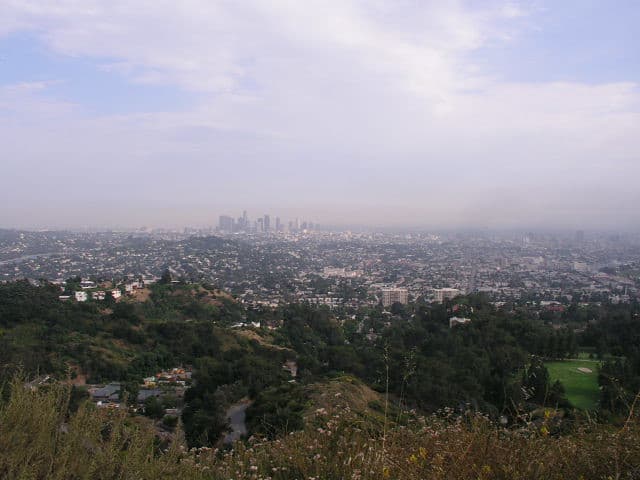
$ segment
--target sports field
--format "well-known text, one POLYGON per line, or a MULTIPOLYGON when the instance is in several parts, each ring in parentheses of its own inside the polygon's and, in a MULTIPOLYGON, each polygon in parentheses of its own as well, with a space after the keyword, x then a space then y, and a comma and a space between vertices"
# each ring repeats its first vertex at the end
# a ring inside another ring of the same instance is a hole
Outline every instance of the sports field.
POLYGON ((595 360, 581 359, 574 359, 570 360, 546 362, 545 365, 548 369, 551 381, 554 382, 558 379, 563 384, 568 399, 574 407, 585 410, 594 410, 597 406, 599 392, 597 380, 599 362, 595 360))

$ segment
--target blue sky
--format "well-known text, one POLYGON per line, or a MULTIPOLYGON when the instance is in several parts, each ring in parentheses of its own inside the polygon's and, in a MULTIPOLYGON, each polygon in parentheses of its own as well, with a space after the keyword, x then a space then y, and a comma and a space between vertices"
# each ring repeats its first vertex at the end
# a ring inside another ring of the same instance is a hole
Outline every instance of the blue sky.
POLYGON ((640 77, 640 44, 637 40, 637 26, 640 22, 640 4, 636 1, 613 1, 609 2, 589 0, 562 1, 535 4, 532 8, 533 14, 527 18, 528 25, 513 43, 502 43, 488 53, 488 64, 507 80, 528 82, 571 81, 594 83, 636 80, 640 77))
POLYGON ((117 73, 107 71, 101 66, 117 60, 106 58, 95 58, 84 56, 61 55, 49 50, 46 44, 39 36, 27 31, 20 31, 0 38, 0 57, 1 61, 0 80, 4 85, 29 82, 46 82, 51 84, 48 90, 51 95, 62 100, 79 104, 88 111, 98 115, 104 114, 162 111, 189 107, 195 100, 190 93, 170 85, 142 85, 133 83, 117 73))
POLYGON ((325 223, 430 226, 637 228, 640 217, 634 206, 640 199, 636 181, 640 172, 640 49, 635 30, 640 22, 640 3, 633 1, 500 2, 330 1, 165 2, 4 0, 0 5, 0 141, 5 145, 0 178, 0 226, 61 227, 162 225, 207 225, 219 214, 247 209, 255 215, 270 212, 284 217, 303 216, 325 223))

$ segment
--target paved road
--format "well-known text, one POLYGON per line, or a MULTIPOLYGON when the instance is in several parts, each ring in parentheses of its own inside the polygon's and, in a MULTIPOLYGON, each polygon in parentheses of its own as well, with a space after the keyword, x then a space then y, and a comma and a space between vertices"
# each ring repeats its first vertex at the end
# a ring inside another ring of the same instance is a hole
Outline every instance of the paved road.
POLYGON ((0 260, 0 265, 9 265, 15 263, 20 263, 31 259, 40 258, 40 257, 44 258, 59 254, 59 252, 52 252, 50 253, 34 254, 17 257, 3 260, 0 260))
POLYGON ((231 432, 225 435, 223 442, 226 444, 232 443, 238 440, 243 436, 247 434, 246 419, 246 410, 249 406, 251 402, 244 400, 232 405, 226 412, 228 421, 231 428, 231 432))

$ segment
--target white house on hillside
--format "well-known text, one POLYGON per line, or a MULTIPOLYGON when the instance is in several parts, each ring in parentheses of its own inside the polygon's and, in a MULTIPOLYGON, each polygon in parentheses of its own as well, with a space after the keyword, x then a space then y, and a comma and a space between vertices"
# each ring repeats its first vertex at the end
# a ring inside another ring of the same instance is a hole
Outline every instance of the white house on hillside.
POLYGON ((472 321, 471 320, 470 318, 452 317, 449 320, 449 324, 450 328, 455 327, 453 326, 465 324, 472 321))
POLYGON ((87 301, 87 292, 83 291, 77 291, 74 293, 75 299, 75 300, 79 302, 83 302, 87 301))

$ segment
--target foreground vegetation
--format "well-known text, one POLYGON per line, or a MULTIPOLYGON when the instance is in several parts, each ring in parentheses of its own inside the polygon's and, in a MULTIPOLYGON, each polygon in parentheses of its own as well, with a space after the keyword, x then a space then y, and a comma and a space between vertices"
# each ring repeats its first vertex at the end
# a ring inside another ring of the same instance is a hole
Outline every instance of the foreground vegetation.
POLYGON ((307 421, 307 428, 272 441, 254 438, 227 451, 205 448, 187 450, 179 434, 171 443, 160 442, 148 424, 138 422, 119 411, 96 410, 87 402, 70 414, 68 389, 60 384, 37 390, 26 389, 21 381, 15 381, 5 390, 5 399, 0 405, 0 478, 7 479, 202 479, 406 479, 631 479, 640 477, 640 421, 632 414, 621 427, 593 424, 575 425, 571 432, 560 435, 554 432, 555 411, 547 410, 539 421, 529 421, 509 430, 498 427, 483 416, 475 414, 456 416, 447 413, 426 417, 411 415, 399 422, 385 416, 382 422, 371 422, 362 412, 340 403, 340 397, 313 413, 307 421))

